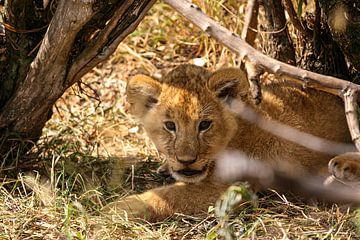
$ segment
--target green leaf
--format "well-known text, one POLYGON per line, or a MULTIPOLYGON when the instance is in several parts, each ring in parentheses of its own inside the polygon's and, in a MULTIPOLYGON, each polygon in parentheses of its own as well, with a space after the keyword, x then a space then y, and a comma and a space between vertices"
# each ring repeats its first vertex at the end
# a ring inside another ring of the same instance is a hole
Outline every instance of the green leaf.
POLYGON ((355 226, 355 229, 358 234, 360 233, 360 210, 359 208, 355 210, 355 216, 353 218, 353 222, 355 226))
POLYGON ((298 18, 301 18, 302 13, 302 9, 304 1, 305 0, 300 0, 298 1, 298 5, 297 14, 298 18))

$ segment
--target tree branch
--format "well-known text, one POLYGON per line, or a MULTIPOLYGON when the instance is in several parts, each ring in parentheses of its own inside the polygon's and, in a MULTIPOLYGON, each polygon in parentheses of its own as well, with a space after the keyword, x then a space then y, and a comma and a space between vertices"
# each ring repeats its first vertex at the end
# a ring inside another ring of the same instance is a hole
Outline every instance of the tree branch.
MULTIPOLYGON (((231 105, 230 108, 233 112, 243 119, 255 125, 261 129, 270 133, 275 136, 282 138, 311 150, 327 154, 333 155, 337 155, 342 154, 348 152, 352 152, 357 151, 353 144, 343 143, 336 142, 329 140, 304 132, 280 122, 272 119, 266 118, 243 102, 234 100, 231 105)), ((356 125, 351 125, 354 127, 356 125)), ((352 114, 353 112, 349 113, 352 114)))
MULTIPOLYGON (((245 23, 244 24, 241 35, 241 38, 245 40, 249 45, 254 46, 257 33, 254 29, 257 29, 258 22, 258 18, 259 4, 258 0, 249 0, 246 7, 245 23)), ((260 84, 260 77, 262 73, 257 67, 250 63, 243 63, 242 61, 240 68, 246 70, 251 92, 252 98, 255 104, 259 104, 262 100, 262 96, 260 84)))
POLYGON ((258 21, 258 16, 259 4, 258 0, 249 0, 247 4, 245 12, 246 12, 244 19, 245 21, 242 31, 241 36, 242 40, 243 39, 252 46, 254 46, 254 43, 257 33, 254 29, 257 29, 258 21))
POLYGON ((344 94, 345 112, 347 121, 350 131, 352 139, 355 144, 356 148, 357 146, 358 151, 360 151, 360 134, 359 125, 358 110, 358 106, 357 102, 358 98, 358 93, 355 89, 349 88, 344 92, 344 94))
POLYGON ((275 169, 263 162, 252 159, 242 153, 234 151, 228 151, 221 155, 220 155, 215 168, 216 178, 229 183, 235 183, 241 181, 247 181, 258 187, 261 189, 271 188, 280 191, 291 192, 303 197, 320 199, 332 203, 351 203, 359 205, 360 203, 360 197, 357 188, 352 188, 339 182, 336 184, 324 185, 323 180, 313 176, 302 176, 293 171, 290 175, 287 166, 279 166, 275 169))
POLYGON ((223 27, 202 12, 199 7, 185 0, 163 0, 195 25, 237 54, 246 61, 252 62, 264 70, 286 79, 302 83, 306 87, 316 88, 342 97, 342 90, 349 87, 360 91, 360 86, 341 79, 312 72, 301 69, 273 59, 261 53, 249 45, 236 34, 223 27))

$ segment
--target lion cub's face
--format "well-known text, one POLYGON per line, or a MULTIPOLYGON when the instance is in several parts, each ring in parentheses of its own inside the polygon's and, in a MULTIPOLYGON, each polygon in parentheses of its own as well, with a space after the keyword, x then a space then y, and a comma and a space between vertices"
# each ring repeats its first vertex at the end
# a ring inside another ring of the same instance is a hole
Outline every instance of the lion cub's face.
POLYGON ((212 74, 203 68, 190 65, 181 65, 172 71, 160 82, 143 75, 136 76, 129 81, 127 87, 127 99, 130 105, 129 111, 140 119, 149 136, 155 144, 159 151, 166 155, 171 174, 178 180, 189 182, 200 181, 206 177, 217 153, 225 148, 235 132, 237 128, 236 120, 232 113, 228 110, 226 105, 239 95, 240 85, 240 78, 244 77, 243 73, 236 69, 224 69, 212 74))

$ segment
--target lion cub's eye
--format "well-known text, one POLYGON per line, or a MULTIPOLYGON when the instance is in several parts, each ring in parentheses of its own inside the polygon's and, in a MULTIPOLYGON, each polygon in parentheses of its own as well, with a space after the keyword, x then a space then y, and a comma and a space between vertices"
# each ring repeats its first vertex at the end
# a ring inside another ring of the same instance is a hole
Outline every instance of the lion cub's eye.
POLYGON ((176 126, 174 122, 170 121, 166 121, 165 123, 164 121, 164 125, 167 130, 172 132, 176 132, 176 126))
POLYGON ((205 121, 201 121, 199 124, 199 131, 205 131, 209 129, 212 123, 212 121, 208 120, 204 120, 205 121))

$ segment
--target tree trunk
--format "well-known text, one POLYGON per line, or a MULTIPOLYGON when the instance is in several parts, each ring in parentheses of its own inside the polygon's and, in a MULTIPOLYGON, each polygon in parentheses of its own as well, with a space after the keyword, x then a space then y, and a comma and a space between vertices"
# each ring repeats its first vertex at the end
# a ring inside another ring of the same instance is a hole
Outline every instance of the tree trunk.
MULTIPOLYGON (((43 1, 23 0, 7 0, 5 4, 5 45, 6 52, 0 60, 6 71, 0 75, 0 136, 1 140, 0 151, 4 159, 12 152, 19 152, 19 141, 13 139, 19 139, 23 142, 35 141, 40 137, 43 127, 51 115, 51 109, 56 100, 63 94, 65 90, 78 81, 87 72, 114 52, 119 43, 130 33, 135 29, 155 0, 141 0, 123 1, 109 0, 105 1, 87 0, 50 0, 46 6, 43 1)), ((0 50, 5 47, 0 46, 0 50)))
POLYGON ((342 51, 352 66, 352 80, 359 83, 360 81, 360 13, 360 2, 357 0, 319 0, 320 5, 326 17, 327 24, 329 27, 333 38, 339 45, 342 51))
POLYGON ((315 3, 315 9, 314 13, 307 13, 304 26, 310 26, 305 29, 312 29, 311 32, 312 37, 305 38, 305 35, 302 39, 301 48, 303 48, 298 64, 302 68, 319 73, 333 76, 345 79, 350 79, 349 73, 345 57, 338 45, 333 39, 328 26, 323 17, 322 11, 316 0, 315 3))
POLYGON ((281 0, 263 0, 262 4, 264 8, 266 21, 266 31, 269 32, 269 41, 266 41, 266 45, 265 50, 266 54, 271 57, 292 65, 296 65, 295 56, 295 50, 293 46, 292 42, 289 36, 284 9, 281 3, 281 0))

